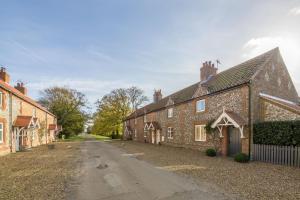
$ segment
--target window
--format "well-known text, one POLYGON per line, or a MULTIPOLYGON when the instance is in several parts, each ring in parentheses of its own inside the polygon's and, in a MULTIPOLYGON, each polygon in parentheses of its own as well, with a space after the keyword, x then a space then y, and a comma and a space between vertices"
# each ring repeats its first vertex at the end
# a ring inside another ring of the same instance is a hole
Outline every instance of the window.
POLYGON ((168 139, 173 139, 174 129, 172 127, 168 127, 167 134, 168 139))
POLYGON ((197 101, 196 106, 196 108, 197 112, 201 112, 205 111, 205 99, 197 101))
POLYGON ((134 123, 137 124, 137 120, 136 117, 134 123))
POLYGON ((144 136, 146 139, 148 131, 144 130, 144 136))
POLYGON ((134 132, 134 136, 136 139, 137 135, 137 132, 135 128, 134 132))
POLYGON ((4 133, 3 135, 4 128, 3 127, 3 123, 0 123, 0 143, 3 143, 3 138, 4 136, 3 137, 4 133))
POLYGON ((147 117, 148 116, 144 115, 144 122, 147 122, 147 117))
POLYGON ((1 108, 3 104, 3 94, 4 93, 0 92, 0 104, 1 108))
POLYGON ((195 128, 195 141, 206 141, 206 134, 205 125, 196 125, 195 128))
POLYGON ((173 108, 169 108, 168 111, 168 118, 172 118, 173 116, 173 108))

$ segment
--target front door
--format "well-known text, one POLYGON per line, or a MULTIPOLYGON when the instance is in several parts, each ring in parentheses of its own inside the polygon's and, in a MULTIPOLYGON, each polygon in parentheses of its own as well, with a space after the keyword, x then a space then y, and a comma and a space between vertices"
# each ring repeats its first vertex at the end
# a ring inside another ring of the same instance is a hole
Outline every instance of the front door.
POLYGON ((159 144, 160 140, 160 130, 157 130, 156 133, 156 144, 159 144))
POLYGON ((241 152, 241 142, 239 129, 233 127, 233 126, 229 126, 231 127, 228 127, 229 139, 229 156, 233 156, 236 155, 236 154, 241 152))
POLYGON ((151 131, 152 138, 152 142, 154 145, 155 141, 155 135, 154 131, 151 131))

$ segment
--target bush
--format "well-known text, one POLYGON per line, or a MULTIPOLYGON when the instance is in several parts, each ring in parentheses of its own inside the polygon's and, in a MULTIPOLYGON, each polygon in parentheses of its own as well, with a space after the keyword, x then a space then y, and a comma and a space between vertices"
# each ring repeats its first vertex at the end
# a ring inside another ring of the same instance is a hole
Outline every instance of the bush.
POLYGON ((249 161, 249 156, 243 153, 239 153, 235 155, 234 159, 236 162, 245 163, 249 161))
POLYGON ((210 157, 212 157, 216 156, 216 152, 215 149, 210 149, 212 148, 206 150, 206 155, 210 157))

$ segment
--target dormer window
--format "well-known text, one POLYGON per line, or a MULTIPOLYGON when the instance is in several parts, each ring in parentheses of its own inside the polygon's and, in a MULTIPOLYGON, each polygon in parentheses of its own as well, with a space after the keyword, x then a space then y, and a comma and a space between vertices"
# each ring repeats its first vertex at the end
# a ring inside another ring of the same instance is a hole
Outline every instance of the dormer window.
POLYGON ((203 99, 196 102, 196 110, 197 112, 201 112, 205 111, 205 99, 203 99))
POLYGON ((173 116, 173 108, 169 108, 168 111, 168 116, 167 114, 168 118, 172 118, 173 116))

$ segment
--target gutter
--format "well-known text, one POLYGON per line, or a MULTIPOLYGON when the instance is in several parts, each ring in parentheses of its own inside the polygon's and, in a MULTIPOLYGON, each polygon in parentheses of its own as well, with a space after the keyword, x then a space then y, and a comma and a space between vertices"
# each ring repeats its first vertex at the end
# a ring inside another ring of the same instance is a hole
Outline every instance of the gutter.
POLYGON ((253 134, 252 135, 253 131, 252 116, 252 90, 251 83, 252 85, 252 80, 250 80, 248 84, 249 92, 249 97, 248 101, 249 105, 249 109, 248 113, 249 115, 248 119, 249 127, 249 134, 248 139, 249 137, 249 144, 248 142, 249 148, 249 152, 250 160, 254 159, 253 158, 252 151, 253 137, 252 138, 253 134))

